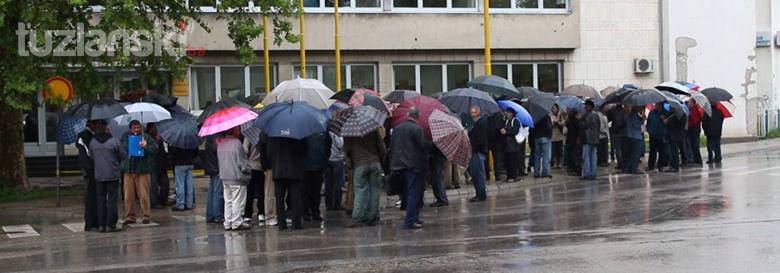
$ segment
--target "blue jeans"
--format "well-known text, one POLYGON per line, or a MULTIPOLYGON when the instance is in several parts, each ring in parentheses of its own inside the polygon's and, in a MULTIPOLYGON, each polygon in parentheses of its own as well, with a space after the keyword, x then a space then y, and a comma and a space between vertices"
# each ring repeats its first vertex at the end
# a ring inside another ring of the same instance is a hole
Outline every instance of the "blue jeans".
POLYGON ((345 179, 345 165, 343 161, 329 161, 328 166, 325 171, 325 204, 326 208, 331 209, 336 209, 341 207, 342 195, 341 187, 344 185, 345 179))
POLYGON ((550 138, 539 138, 535 140, 535 152, 533 156, 534 168, 534 176, 549 176, 550 163, 551 157, 551 142, 550 138))
POLYGON ((589 144, 583 144, 582 148, 583 168, 583 177, 588 178, 597 178, 597 145, 589 144))
POLYGON ((188 165, 186 166, 176 166, 174 167, 176 199, 176 207, 180 209, 188 208, 193 208, 194 195, 193 176, 193 165, 188 165))
POLYGON ((406 216, 404 224, 405 227, 409 227, 418 222, 419 220, 419 212, 422 202, 424 187, 423 181, 420 174, 415 169, 402 169, 401 173, 404 179, 406 187, 406 216))
POLYGON ((352 217, 352 222, 361 222, 368 223, 379 219, 379 203, 382 180, 382 168, 380 163, 376 162, 373 163, 357 165, 354 169, 354 188, 355 196, 352 217))
POLYGON ((223 188, 223 184, 219 176, 220 175, 211 175, 209 184, 207 201, 206 216, 207 220, 223 220, 224 206, 223 188))
POLYGON ((469 163, 468 170, 470 176, 476 192, 476 197, 482 199, 486 199, 486 182, 485 178, 484 169, 485 155, 477 152, 478 153, 473 153, 471 159, 469 163))

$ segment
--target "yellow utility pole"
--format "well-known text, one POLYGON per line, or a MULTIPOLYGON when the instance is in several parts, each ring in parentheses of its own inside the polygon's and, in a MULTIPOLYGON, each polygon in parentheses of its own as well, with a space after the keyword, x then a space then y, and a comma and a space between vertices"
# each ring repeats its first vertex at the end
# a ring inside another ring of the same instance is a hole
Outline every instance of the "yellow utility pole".
POLYGON ((307 78, 306 69, 306 65, 305 42, 305 24, 304 13, 303 11, 304 7, 303 0, 299 0, 298 3, 299 7, 298 8, 299 23, 300 45, 300 52, 301 70, 301 74, 302 78, 307 78))
POLYGON ((266 15, 263 15, 263 24, 264 28, 263 33, 263 46, 264 68, 264 87, 266 93, 270 93, 271 89, 270 70, 270 62, 268 42, 268 29, 269 31, 268 23, 268 19, 266 15))
POLYGON ((341 68, 340 70, 341 64, 340 47, 339 24, 339 0, 334 0, 334 14, 335 46, 334 44, 335 52, 335 66, 336 88, 336 92, 342 90, 341 73, 341 68))
POLYGON ((492 73, 491 59, 490 38, 490 34, 489 1, 491 0, 483 0, 484 18, 484 43, 485 71, 485 75, 491 75, 492 73))

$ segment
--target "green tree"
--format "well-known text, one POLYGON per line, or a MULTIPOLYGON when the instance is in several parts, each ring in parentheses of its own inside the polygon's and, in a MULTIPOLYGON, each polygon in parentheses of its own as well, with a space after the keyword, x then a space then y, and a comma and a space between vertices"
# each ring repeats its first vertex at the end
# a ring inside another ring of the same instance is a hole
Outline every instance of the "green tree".
MULTIPOLYGON (((187 45, 180 40, 166 39, 173 51, 161 50, 145 56, 136 54, 121 54, 124 52, 150 50, 150 45, 138 41, 139 36, 130 35, 107 39, 115 53, 90 56, 81 52, 102 49, 98 45, 102 38, 97 35, 82 35, 86 49, 80 49, 76 41, 66 43, 64 48, 56 48, 66 37, 52 34, 49 30, 79 30, 82 25, 84 31, 99 30, 107 34, 121 29, 127 33, 141 33, 140 36, 170 33, 186 35, 185 24, 196 24, 210 32, 210 28, 203 18, 197 7, 188 7, 184 0, 0 0, 0 129, 0 186, 24 189, 28 188, 24 161, 23 112, 37 106, 30 99, 43 89, 46 78, 55 75, 64 76, 72 80, 77 97, 83 100, 94 99, 101 90, 109 90, 101 78, 100 71, 115 71, 131 69, 151 81, 160 80, 160 70, 168 71, 175 77, 182 77, 193 60, 183 53, 187 45), (54 52, 61 49, 76 51, 75 56, 58 56, 54 52), (51 54, 36 54, 36 48, 46 52, 47 40, 51 40, 51 54), (98 3, 103 9, 97 13, 92 7, 98 3), (30 30, 29 35, 20 30, 30 30)), ((235 44, 238 59, 247 65, 257 57, 250 44, 263 33, 264 27, 260 18, 264 14, 273 20, 274 43, 297 42, 287 18, 292 15, 296 8, 291 1, 277 0, 250 1, 246 0, 221 0, 217 7, 219 14, 217 18, 227 22, 229 36, 235 44)))

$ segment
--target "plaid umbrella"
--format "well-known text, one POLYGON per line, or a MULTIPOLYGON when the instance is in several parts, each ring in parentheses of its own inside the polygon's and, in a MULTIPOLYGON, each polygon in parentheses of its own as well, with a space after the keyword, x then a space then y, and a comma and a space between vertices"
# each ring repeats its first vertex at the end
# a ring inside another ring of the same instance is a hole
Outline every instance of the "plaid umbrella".
POLYGON ((692 92, 691 94, 692 98, 704 111, 708 116, 711 116, 712 114, 711 104, 705 95, 704 95, 699 92, 692 92))
POLYGON ((368 89, 357 89, 351 97, 347 103, 351 106, 355 106, 364 105, 365 97, 366 94, 370 94, 376 96, 379 94, 372 90, 368 89))
POLYGON ((329 130, 343 137, 362 137, 382 127, 386 119, 386 115, 373 107, 367 106, 358 106, 346 109, 343 113, 338 115, 332 119, 328 126, 329 130))
POLYGON ((420 127, 422 127, 427 138, 431 140, 431 134, 428 122, 428 118, 434 110, 437 110, 445 112, 450 112, 447 108, 437 100, 426 96, 416 96, 418 97, 411 98, 404 101, 393 111, 392 120, 393 127, 409 119, 408 112, 411 107, 417 107, 420 111, 420 117, 417 121, 420 127))
POLYGON ((56 139, 64 144, 72 144, 76 142, 78 137, 79 133, 86 129, 86 119, 73 117, 74 116, 64 115, 57 125, 56 130, 56 139))
POLYGON ((435 109, 428 118, 428 122, 430 126, 433 142, 445 156, 449 161, 465 167, 467 166, 471 157, 471 147, 468 135, 460 120, 456 117, 449 115, 444 112, 435 109))

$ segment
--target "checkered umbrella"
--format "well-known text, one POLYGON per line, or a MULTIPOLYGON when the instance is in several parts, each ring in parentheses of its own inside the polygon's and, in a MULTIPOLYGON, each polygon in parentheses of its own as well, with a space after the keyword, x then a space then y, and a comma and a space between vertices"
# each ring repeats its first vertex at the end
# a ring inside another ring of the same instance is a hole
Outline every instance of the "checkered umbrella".
POLYGON ((57 125, 56 130, 56 139, 64 144, 72 144, 76 142, 78 137, 79 133, 86 129, 86 119, 73 117, 74 116, 64 115, 57 125))
POLYGON ((344 112, 334 117, 328 125, 329 130, 343 137, 362 137, 382 127, 387 116, 383 113, 373 107, 367 106, 359 106, 346 109, 344 112))
POLYGON ((448 160, 459 165, 467 167, 471 156, 471 146, 467 131, 462 125, 459 119, 444 112, 435 109, 428 118, 433 142, 438 147, 448 160))

